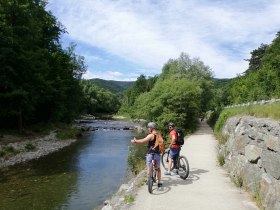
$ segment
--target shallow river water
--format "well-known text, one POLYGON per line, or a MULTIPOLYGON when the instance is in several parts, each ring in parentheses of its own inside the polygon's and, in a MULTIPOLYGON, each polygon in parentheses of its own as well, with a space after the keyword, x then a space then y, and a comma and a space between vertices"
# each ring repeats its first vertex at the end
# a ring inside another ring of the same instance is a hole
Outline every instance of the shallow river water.
MULTIPOLYGON (((52 210, 56 209, 71 210, 92 210, 100 205, 105 200, 118 190, 121 184, 125 182, 129 175, 128 169, 127 158, 131 139, 142 134, 129 130, 109 130, 99 129, 99 130, 87 133, 74 144, 60 151, 39 159, 18 166, 0 170, 0 209, 7 210, 28 209, 52 210)), ((112 127, 119 128, 133 125, 129 122, 121 121, 96 121, 90 125, 97 127, 112 127)))

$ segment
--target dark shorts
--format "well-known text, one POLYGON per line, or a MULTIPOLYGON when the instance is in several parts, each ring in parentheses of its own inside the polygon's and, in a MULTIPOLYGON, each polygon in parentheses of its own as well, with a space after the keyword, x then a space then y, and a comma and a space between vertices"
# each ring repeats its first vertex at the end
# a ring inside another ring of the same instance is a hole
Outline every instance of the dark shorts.
POLYGON ((169 156, 172 160, 173 159, 179 155, 180 149, 181 148, 170 148, 170 151, 169 156))

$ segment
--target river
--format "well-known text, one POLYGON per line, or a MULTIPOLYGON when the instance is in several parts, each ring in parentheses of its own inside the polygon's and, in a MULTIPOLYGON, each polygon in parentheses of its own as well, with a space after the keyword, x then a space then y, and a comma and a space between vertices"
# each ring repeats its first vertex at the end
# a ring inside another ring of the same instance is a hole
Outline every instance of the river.
POLYGON ((129 173, 127 161, 128 153, 131 139, 135 136, 141 136, 143 134, 130 130, 123 130, 101 129, 106 127, 117 128, 133 126, 131 122, 122 121, 98 120, 89 125, 100 128, 99 130, 87 133, 74 144, 55 153, 49 155, 38 160, 34 160, 24 164, 0 170, 0 209, 6 210, 27 210, 31 209, 50 210, 92 210, 100 205, 108 198, 117 191, 121 184, 125 182, 129 177, 129 173))

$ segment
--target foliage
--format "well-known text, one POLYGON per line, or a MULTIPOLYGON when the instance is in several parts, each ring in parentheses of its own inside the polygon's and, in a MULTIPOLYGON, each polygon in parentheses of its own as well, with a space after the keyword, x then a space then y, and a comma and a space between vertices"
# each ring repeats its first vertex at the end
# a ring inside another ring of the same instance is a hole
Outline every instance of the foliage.
POLYGON ((133 86, 124 91, 124 94, 122 99, 121 106, 119 112, 119 114, 129 114, 133 112, 134 110, 132 109, 135 101, 138 96, 146 92, 149 92, 154 86, 158 78, 158 76, 151 77, 147 78, 143 75, 140 75, 137 79, 133 86))
POLYGON ((35 150, 36 146, 35 145, 31 143, 27 143, 24 148, 28 151, 32 151, 35 150))
POLYGON ((238 115, 247 115, 262 118, 269 118, 277 120, 280 120, 280 104, 279 102, 277 103, 262 105, 257 105, 253 106, 239 107, 227 109, 222 110, 216 123, 214 129, 214 131, 217 136, 221 136, 220 134, 222 129, 228 118, 238 115))
POLYGON ((200 114, 208 110, 212 100, 213 92, 212 72, 209 67, 204 65, 198 58, 190 59, 188 55, 182 53, 178 59, 171 59, 163 66, 162 73, 156 79, 150 78, 152 85, 148 85, 149 80, 145 80, 145 76, 140 76, 136 82, 133 88, 127 91, 126 97, 123 99, 121 112, 129 113, 132 118, 142 118, 151 121, 155 121, 159 125, 159 129, 164 130, 166 129, 167 122, 171 120, 175 122, 177 126, 182 128, 186 131, 191 131, 195 130, 198 123, 197 119, 200 114))
POLYGON ((130 203, 134 202, 135 198, 133 195, 126 195, 125 198, 124 198, 126 203, 130 203))
POLYGON ((132 145, 129 149, 128 160, 128 164, 132 173, 135 175, 142 171, 145 166, 145 155, 147 151, 147 147, 146 149, 143 145, 138 144, 136 145, 132 145))
POLYGON ((71 139, 75 139, 80 133, 80 130, 78 128, 67 126, 63 126, 65 127, 61 127, 56 133, 56 137, 61 140, 71 139))
POLYGON ((5 145, 7 146, 3 146, 0 152, 0 157, 4 158, 5 159, 11 156, 19 153, 20 151, 13 147, 14 146, 9 146, 5 145))
POLYGON ((13 127, 17 126, 21 130, 27 125, 43 122, 57 122, 55 121, 70 122, 80 111, 80 107, 82 96, 78 80, 79 80, 86 69, 83 58, 74 53, 75 46, 71 45, 68 49, 63 50, 59 41, 60 36, 66 32, 64 28, 51 13, 46 11, 45 8, 47 3, 43 0, 29 1, 31 0, 2 0, 0 4, 0 64, 1 68, 0 81, 0 119, 1 126, 13 127))
POLYGON ((275 38, 270 45, 266 45, 262 44, 259 48, 251 52, 252 57, 248 61, 250 62, 248 70, 245 73, 245 75, 240 75, 234 79, 228 92, 228 100, 230 104, 248 102, 268 99, 273 98, 280 98, 280 36, 280 32, 278 32, 275 38))
POLYGON ((84 110, 87 114, 91 114, 95 115, 97 113, 115 113, 118 111, 120 104, 119 100, 116 94, 113 93, 105 89, 103 89, 93 84, 92 83, 91 81, 87 80, 82 80, 81 82, 84 98, 83 102, 84 110))
POLYGON ((118 94, 116 93, 121 93, 127 89, 131 87, 132 87, 135 82, 133 81, 115 81, 109 80, 111 81, 95 78, 97 79, 90 79, 90 80, 94 85, 98 86, 103 89, 106 89, 113 93, 118 94))

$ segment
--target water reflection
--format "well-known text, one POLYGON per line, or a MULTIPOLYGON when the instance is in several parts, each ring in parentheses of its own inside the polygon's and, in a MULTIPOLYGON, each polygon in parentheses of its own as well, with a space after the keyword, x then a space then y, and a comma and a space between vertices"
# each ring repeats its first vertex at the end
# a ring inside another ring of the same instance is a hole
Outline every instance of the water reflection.
POLYGON ((87 210, 91 210, 99 205, 116 191, 128 175, 127 166, 127 161, 128 149, 130 145, 130 139, 137 134, 127 130, 102 130, 91 132, 84 136, 75 144, 63 150, 38 160, 30 162, 24 165, 1 170, 0 173, 0 209, 48 209, 87 210))

